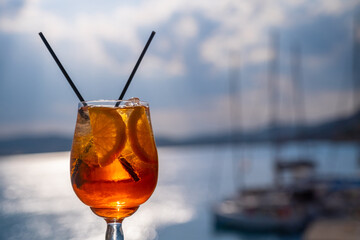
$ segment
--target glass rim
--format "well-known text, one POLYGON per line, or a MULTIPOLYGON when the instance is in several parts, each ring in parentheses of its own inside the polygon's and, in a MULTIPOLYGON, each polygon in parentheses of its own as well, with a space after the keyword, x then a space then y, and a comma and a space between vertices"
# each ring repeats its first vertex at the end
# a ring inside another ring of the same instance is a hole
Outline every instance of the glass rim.
POLYGON ((121 100, 115 100, 103 99, 100 99, 96 100, 88 100, 79 102, 78 105, 85 106, 102 106, 100 105, 109 106, 114 105, 114 107, 127 107, 130 102, 131 105, 129 106, 149 106, 149 103, 146 101, 139 100, 135 102, 135 101, 131 99, 121 100))

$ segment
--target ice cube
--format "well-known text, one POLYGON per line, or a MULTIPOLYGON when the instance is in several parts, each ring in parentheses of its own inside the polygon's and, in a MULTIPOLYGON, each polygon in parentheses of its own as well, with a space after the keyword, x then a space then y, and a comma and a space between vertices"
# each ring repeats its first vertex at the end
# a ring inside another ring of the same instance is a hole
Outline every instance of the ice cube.
POLYGON ((131 98, 128 100, 131 102, 131 106, 139 106, 140 104, 140 99, 135 97, 131 98))
POLYGON ((77 120, 75 132, 76 136, 82 137, 87 136, 91 136, 91 128, 90 121, 89 112, 87 107, 83 107, 78 110, 78 118, 77 120))
POLYGON ((89 116, 89 112, 87 108, 83 107, 81 107, 78 112, 79 112, 79 114, 82 118, 82 120, 88 121, 90 119, 89 116))

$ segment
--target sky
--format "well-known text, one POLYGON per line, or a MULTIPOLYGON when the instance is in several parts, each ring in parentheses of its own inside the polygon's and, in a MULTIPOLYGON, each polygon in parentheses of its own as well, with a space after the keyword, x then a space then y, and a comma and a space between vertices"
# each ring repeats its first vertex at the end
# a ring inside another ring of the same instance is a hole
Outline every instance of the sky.
POLYGON ((312 124, 352 114, 355 108, 353 96, 358 90, 352 79, 352 66, 355 46, 360 46, 360 20, 360 1, 350 0, 256 0, 249 1, 229 0, 218 1, 212 0, 133 0, 129 1, 41 0, 0 0, 0 139, 24 135, 55 134, 71 136, 74 130, 78 100, 37 34, 42 31, 65 68, 86 100, 105 99, 117 99, 151 32, 157 32, 124 98, 137 97, 150 103, 152 123, 155 135, 178 138, 203 134, 214 134, 235 129, 255 129, 270 125, 271 109, 277 108, 276 121, 283 123, 302 122, 312 124), (269 84, 270 66, 278 62, 277 78, 269 84), (294 69, 299 73, 295 81, 292 73, 294 69))

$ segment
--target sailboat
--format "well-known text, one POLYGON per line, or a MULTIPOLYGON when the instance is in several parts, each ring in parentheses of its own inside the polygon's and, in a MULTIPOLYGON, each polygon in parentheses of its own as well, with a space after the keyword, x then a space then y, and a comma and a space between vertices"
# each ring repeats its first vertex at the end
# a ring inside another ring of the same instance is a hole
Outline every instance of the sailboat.
MULTIPOLYGON (((221 228, 230 228, 248 231, 263 232, 274 232, 293 233, 302 231, 313 217, 315 214, 309 200, 313 200, 313 192, 306 187, 305 178, 313 171, 314 165, 308 161, 295 161, 287 162, 280 160, 276 151, 274 164, 275 182, 274 187, 262 188, 241 188, 236 195, 230 197, 215 205, 213 210, 216 227, 221 228), (282 174, 288 172, 296 177, 295 181, 285 184, 282 180, 282 174)), ((269 80, 270 98, 270 102, 273 103, 276 96, 274 93, 274 82, 277 78, 278 64, 278 39, 276 34, 273 38, 273 44, 274 56, 269 65, 269 80)), ((275 130, 275 118, 277 114, 277 109, 273 106, 270 112, 271 126, 275 130)), ((274 139, 275 149, 277 149, 280 141, 275 135, 274 139)))

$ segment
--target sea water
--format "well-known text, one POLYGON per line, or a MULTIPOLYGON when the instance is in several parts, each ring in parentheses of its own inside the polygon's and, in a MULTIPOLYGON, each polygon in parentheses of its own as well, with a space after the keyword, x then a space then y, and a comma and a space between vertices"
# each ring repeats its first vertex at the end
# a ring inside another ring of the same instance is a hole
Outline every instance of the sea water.
MULTIPOLYGON (((273 168, 273 160, 275 155, 290 159, 301 157, 310 159, 315 162, 317 174, 325 175, 359 176, 358 144, 349 143, 312 142, 314 143, 287 144, 280 147, 266 144, 219 145, 176 147, 159 147, 159 181, 156 189, 149 201, 142 205, 136 213, 123 222, 124 233, 127 240, 143 240, 162 239, 183 240, 300 240, 302 234, 289 236, 270 234, 251 234, 234 231, 221 231, 215 228, 211 209, 213 205, 242 188, 271 185, 274 179, 273 168)), ((80 202, 71 188, 69 172, 69 152, 4 156, 0 158, 0 239, 12 240, 19 239, 35 240, 50 239, 104 239, 106 226, 105 221, 93 214, 88 207, 80 202)))

